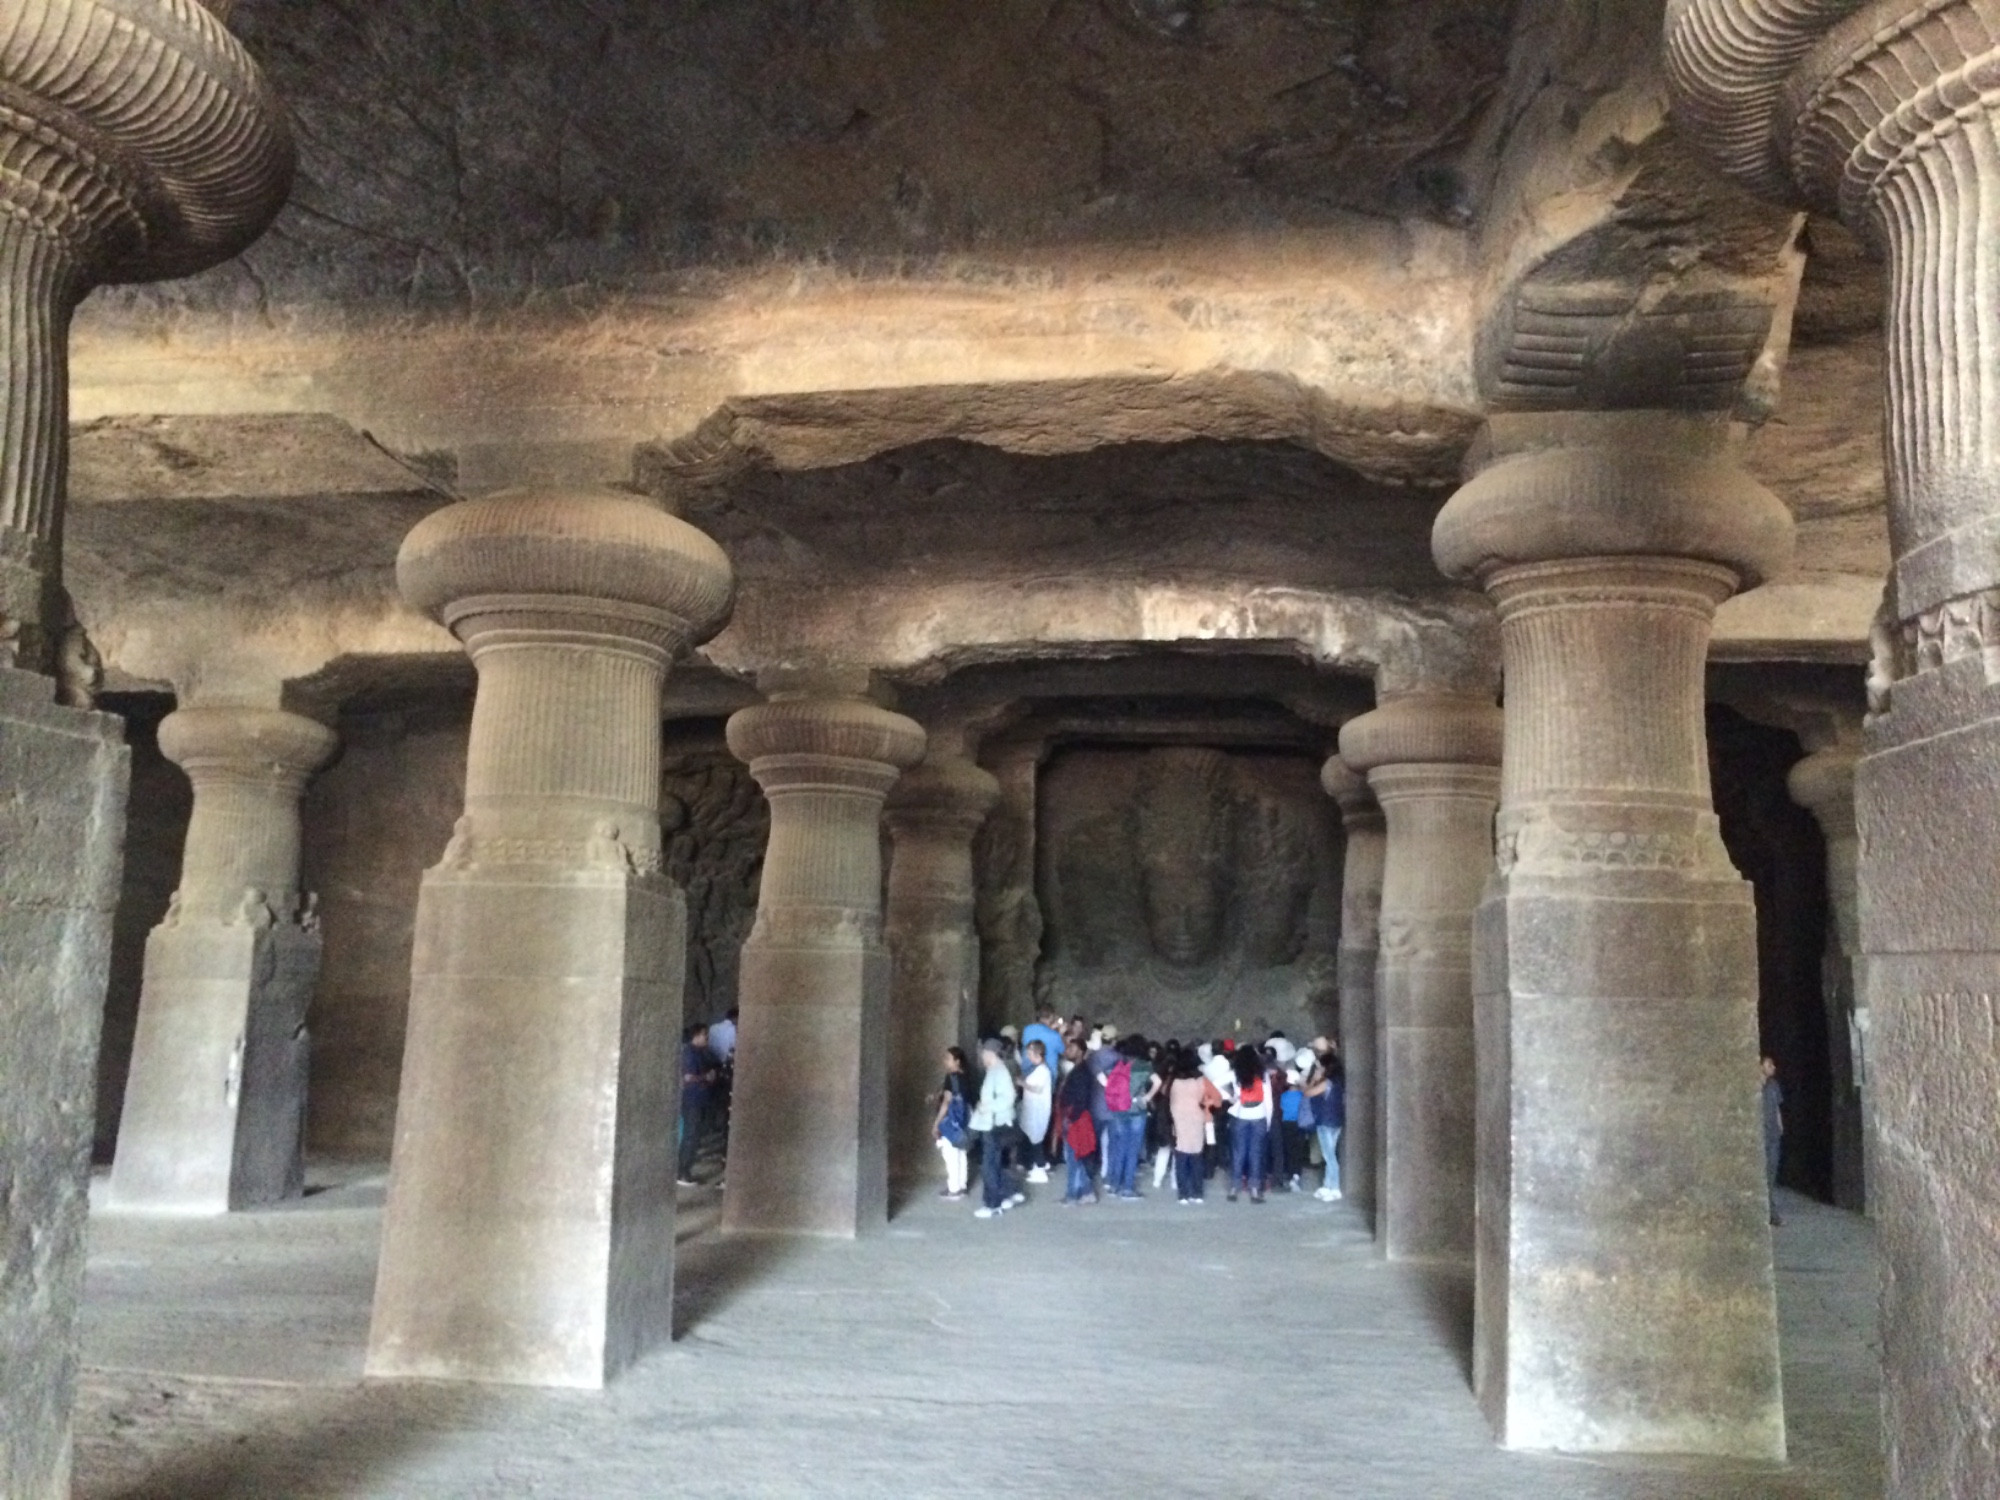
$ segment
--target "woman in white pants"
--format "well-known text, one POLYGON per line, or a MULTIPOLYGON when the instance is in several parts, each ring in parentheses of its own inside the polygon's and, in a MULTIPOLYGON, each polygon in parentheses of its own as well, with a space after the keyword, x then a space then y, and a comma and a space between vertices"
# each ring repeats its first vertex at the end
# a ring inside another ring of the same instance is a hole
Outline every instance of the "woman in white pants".
POLYGON ((954 1201, 965 1199, 968 1183, 968 1133, 970 1106, 967 1094, 967 1058, 962 1048, 951 1046, 944 1053, 945 1073, 938 1099, 938 1108, 934 1126, 938 1146, 945 1163, 947 1182, 941 1196, 954 1201))

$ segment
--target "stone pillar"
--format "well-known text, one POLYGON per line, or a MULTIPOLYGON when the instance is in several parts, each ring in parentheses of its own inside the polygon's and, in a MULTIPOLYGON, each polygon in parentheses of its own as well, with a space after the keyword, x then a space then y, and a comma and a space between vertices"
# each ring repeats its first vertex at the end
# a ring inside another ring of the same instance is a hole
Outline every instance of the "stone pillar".
POLYGON ((121 863, 127 760, 117 720, 59 704, 49 673, 64 655, 84 654, 60 582, 68 430, 67 336, 74 306, 96 284, 184 275, 227 258, 258 235, 288 193, 293 155, 284 119, 249 58, 211 13, 190 6, 85 0, 13 0, 0 7, 0 957, 0 1348, 0 1492, 13 1500, 49 1500, 69 1494, 70 1432, 96 1055, 121 863))
POLYGON ((1826 876, 1830 922, 1823 972, 1833 1104, 1833 1192, 1838 1206, 1866 1213, 1868 1183, 1873 1175, 1875 1148, 1867 1059, 1871 1023, 1860 947, 1858 901, 1858 839, 1854 795, 1857 748, 1840 744, 1812 752, 1793 767, 1787 779, 1792 799, 1813 814, 1822 831, 1826 850, 1826 876))
POLYGON ((1499 781, 1500 710, 1478 699, 1426 693, 1396 698, 1342 727, 1339 756, 1352 771, 1365 774, 1386 824, 1376 988, 1380 1128, 1375 1181, 1377 1242, 1386 1257, 1471 1263, 1474 1243, 1475 1062, 1471 956, 1471 921, 1492 862, 1492 822, 1499 781))
POLYGON ((740 1017, 723 1220, 726 1229, 853 1236, 886 1223, 889 957, 882 940, 881 817, 885 798, 901 771, 921 758, 926 744, 920 725, 864 699, 865 677, 789 684, 772 692, 772 701, 739 711, 727 724, 728 743, 766 792, 772 819, 754 928, 744 946, 739 989, 740 1017))
POLYGON ((1038 1008, 1035 982, 1044 926, 1037 890, 1037 789, 1044 744, 1043 740, 1013 740, 988 750, 987 763, 999 784, 999 800, 974 842, 981 969, 976 1029, 991 1034, 1002 1024, 1024 1022, 1038 1008))
POLYGON ((1809 6, 1765 0, 1670 0, 1665 53, 1675 111, 1726 172, 1757 191, 1838 215, 1887 257, 1887 473, 1893 570, 1874 638, 1870 717, 1856 777, 1859 928, 1873 1024, 1868 1068, 1877 1150, 1868 1189, 1886 1269, 1882 1307, 1885 1438, 1889 1497, 2000 1494, 2000 1443, 1970 1436, 2000 1429, 2000 1068, 2000 806, 2000 365, 1995 361, 1991 310, 2000 304, 2000 260, 1992 252, 1994 195, 2000 188, 2000 96, 1989 83, 2000 62, 2000 0, 1822 0, 1809 6))
POLYGON ((1321 783, 1338 804, 1345 830, 1340 939, 1338 956, 1339 1040, 1346 1076, 1346 1121, 1341 1143, 1343 1162, 1341 1181, 1346 1199, 1375 1214, 1379 1143, 1381 1136, 1376 979, 1386 851, 1385 817, 1365 778, 1336 755, 1324 764, 1321 783))
POLYGON ((1480 1214, 1474 1382, 1489 1418, 1508 1447, 1783 1457, 1784 1434, 1759 1116, 1756 935, 1751 891, 1728 861, 1712 806, 1705 738, 1704 667, 1715 605, 1789 556, 1791 520, 1781 503, 1733 464, 1726 423, 1652 413, 1493 418, 1482 468, 1437 519, 1433 550, 1446 575, 1479 582, 1499 605, 1505 685, 1505 752, 1496 877, 1479 914, 1480 1214))
POLYGON ((972 1044, 977 1025, 980 948, 974 921, 973 838, 999 796, 998 780, 967 757, 942 754, 934 739, 931 751, 891 792, 886 817, 893 843, 885 928, 892 968, 889 1015, 888 1168, 893 1180, 927 1179, 942 1162, 933 1144, 931 1097, 943 1072, 941 1056, 946 1046, 972 1044))
POLYGON ((408 1030, 367 1364, 369 1374, 593 1387, 671 1334, 680 1030, 686 915, 681 893, 662 873, 659 809, 662 685, 669 663, 720 626, 732 593, 729 563, 708 537, 651 505, 614 493, 515 493, 447 506, 417 525, 401 547, 397 579, 407 601, 442 620, 464 643, 479 674, 467 758, 465 811, 440 862, 424 875, 417 908, 408 1030))
POLYGON ((159 727, 161 751, 185 770, 195 790, 180 884, 165 920, 149 934, 138 1023, 110 1186, 110 1201, 120 1208, 210 1215, 277 1202, 301 1195, 308 1054, 306 1016, 320 965, 317 915, 299 893, 299 801, 308 779, 338 747, 334 733, 312 720, 272 708, 199 706, 172 713, 159 727))

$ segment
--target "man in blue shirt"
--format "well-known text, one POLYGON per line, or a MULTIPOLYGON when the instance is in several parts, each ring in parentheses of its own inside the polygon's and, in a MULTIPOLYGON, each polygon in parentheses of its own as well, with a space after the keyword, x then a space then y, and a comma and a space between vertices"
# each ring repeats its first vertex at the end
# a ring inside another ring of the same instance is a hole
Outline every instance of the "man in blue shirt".
POLYGON ((678 1155, 678 1183, 682 1186, 696 1186, 692 1174, 697 1155, 709 1122, 711 1097, 720 1073, 719 1065, 708 1045, 708 1026, 698 1023, 687 1028, 681 1052, 680 1136, 678 1155))
POLYGON ((1058 1018, 1054 1011, 1046 1008, 1039 1012, 1038 1019, 1024 1028, 1021 1034, 1021 1051, 1025 1058, 1028 1043, 1040 1040, 1044 1046, 1044 1058, 1051 1070, 1053 1082, 1060 1073, 1060 1063, 1065 1051, 1065 1040, 1055 1024, 1058 1018))

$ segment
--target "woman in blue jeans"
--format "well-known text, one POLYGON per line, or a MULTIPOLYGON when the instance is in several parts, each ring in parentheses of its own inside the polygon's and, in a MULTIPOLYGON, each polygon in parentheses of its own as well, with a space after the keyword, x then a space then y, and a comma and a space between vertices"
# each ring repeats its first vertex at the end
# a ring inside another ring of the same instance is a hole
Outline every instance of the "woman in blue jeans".
POLYGON ((1231 1167, 1226 1198, 1233 1203, 1242 1189, 1250 1193, 1252 1203, 1264 1202, 1267 1180, 1267 1145, 1272 1117, 1272 1103, 1265 1075, 1265 1059, 1261 1048, 1243 1046, 1231 1055, 1233 1080, 1229 1093, 1231 1167))
POLYGON ((1073 1135, 1079 1120, 1089 1122, 1093 1137, 1095 1130, 1091 1109, 1093 1088, 1091 1071, 1085 1062, 1085 1054, 1080 1044, 1073 1041, 1067 1046, 1065 1057, 1070 1069, 1064 1073, 1057 1092, 1057 1127, 1063 1138, 1063 1151, 1068 1168, 1063 1205, 1097 1200, 1091 1166, 1095 1151, 1077 1149, 1073 1135))
POLYGON ((1308 1099, 1325 1166, 1322 1186, 1314 1193, 1316 1198, 1327 1203, 1342 1199, 1341 1177, 1338 1156, 1338 1144, 1344 1125, 1344 1067, 1336 1049, 1327 1038, 1315 1038, 1312 1048, 1317 1060, 1306 1077, 1304 1091, 1308 1099))

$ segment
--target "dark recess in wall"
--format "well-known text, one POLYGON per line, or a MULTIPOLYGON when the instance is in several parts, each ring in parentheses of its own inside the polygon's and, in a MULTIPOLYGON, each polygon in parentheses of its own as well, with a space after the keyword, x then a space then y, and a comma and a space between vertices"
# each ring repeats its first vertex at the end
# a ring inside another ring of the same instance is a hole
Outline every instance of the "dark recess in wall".
POLYGON ((1723 837, 1733 862, 1754 887, 1758 921, 1760 1046, 1776 1060, 1787 1106, 1780 1182, 1823 1201, 1832 1201, 1831 1073, 1822 968, 1829 919, 1823 837, 1811 814, 1790 801, 1784 777, 1804 754, 1794 734, 1755 723, 1729 708, 1711 703, 1707 711, 1711 770, 1723 837))

